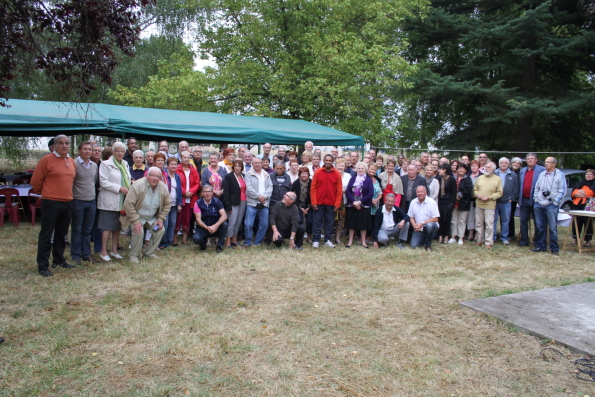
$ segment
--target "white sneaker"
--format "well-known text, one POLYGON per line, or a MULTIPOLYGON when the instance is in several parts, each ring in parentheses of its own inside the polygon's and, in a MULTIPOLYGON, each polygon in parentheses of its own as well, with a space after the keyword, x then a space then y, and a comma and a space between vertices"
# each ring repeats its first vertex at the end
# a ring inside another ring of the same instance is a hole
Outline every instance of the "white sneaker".
POLYGON ((319 242, 313 242, 312 244, 312 248, 319 248, 319 242))
POLYGON ((324 246, 331 248, 335 248, 335 245, 329 240, 328 242, 327 240, 324 244, 324 246))
POLYGON ((147 255, 147 257, 153 258, 154 259, 158 259, 159 257, 155 254, 154 253, 152 254, 147 255))
POLYGON ((463 239, 461 237, 458 241, 459 246, 460 245, 461 245, 465 244, 463 243, 463 239))
POLYGON ((99 255, 102 260, 105 261, 111 261, 110 256, 108 255, 104 256, 100 254, 101 255, 99 255))
POLYGON ((456 243, 456 242, 455 238, 450 238, 448 241, 449 245, 450 244, 456 243))
POLYGON ((110 256, 116 259, 122 259, 124 258, 120 255, 116 253, 110 252, 109 255, 110 256))
POLYGON ((135 256, 131 256, 129 257, 130 261, 130 262, 134 263, 139 264, 140 262, 139 258, 135 256))

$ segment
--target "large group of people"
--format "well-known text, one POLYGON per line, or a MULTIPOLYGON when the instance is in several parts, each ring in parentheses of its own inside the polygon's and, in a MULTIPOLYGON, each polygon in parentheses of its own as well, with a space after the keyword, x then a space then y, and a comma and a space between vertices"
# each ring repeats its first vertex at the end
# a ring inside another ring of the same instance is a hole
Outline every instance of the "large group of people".
MULTIPOLYGON (((203 250, 213 244, 216 251, 264 245, 284 245, 300 250, 306 242, 313 248, 357 245, 367 249, 393 245, 402 250, 406 245, 431 251, 434 239, 438 244, 471 243, 491 249, 496 240, 507 246, 515 236, 514 213, 518 202, 520 210, 520 246, 529 246, 529 218, 535 218, 534 252, 546 252, 546 234, 549 230, 549 250, 555 256, 559 251, 556 222, 558 210, 566 190, 566 181, 554 157, 547 157, 542 167, 534 153, 527 154, 525 168, 520 158, 500 158, 496 165, 484 152, 471 162, 467 155, 455 160, 424 152, 417 158, 407 158, 403 155, 383 156, 370 149, 360 160, 360 153, 354 151, 341 154, 334 146, 326 155, 307 141, 301 154, 281 147, 274 156, 271 143, 264 144, 262 154, 256 156, 243 145, 237 150, 228 147, 208 154, 208 161, 203 161, 203 148, 179 142, 176 154, 170 154, 170 145, 165 141, 159 142, 157 152, 139 150, 135 138, 103 148, 94 141, 80 142, 76 159, 69 158, 70 138, 60 134, 53 141, 53 150, 41 159, 32 177, 33 189, 43 197, 42 206, 43 217, 39 236, 37 261, 39 274, 51 277, 49 262, 52 253, 54 267, 72 268, 84 261, 95 262, 122 259, 120 234, 129 236, 129 260, 137 264, 145 257, 156 257, 158 251, 188 243, 188 237, 203 250), (65 259, 65 237, 71 228, 71 264, 65 259), (91 252, 91 240, 97 257, 91 252)), ((587 170, 584 180, 574 188, 575 209, 582 209, 595 192, 594 170, 587 170)), ((586 231, 585 243, 589 245, 593 234, 591 229, 586 231)), ((579 228, 588 227, 582 221, 579 228)))

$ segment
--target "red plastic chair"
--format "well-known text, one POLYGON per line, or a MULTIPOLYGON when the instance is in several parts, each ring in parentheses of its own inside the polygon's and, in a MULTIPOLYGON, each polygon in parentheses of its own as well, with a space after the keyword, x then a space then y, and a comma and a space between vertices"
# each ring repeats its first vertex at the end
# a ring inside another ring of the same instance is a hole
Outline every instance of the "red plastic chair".
POLYGON ((9 213, 9 221, 12 221, 17 227, 20 218, 19 211, 20 207, 19 204, 20 198, 18 190, 13 188, 2 188, 0 191, 0 196, 5 196, 5 202, 0 204, 0 227, 4 227, 4 219, 5 213, 9 213))
POLYGON ((14 185, 28 185, 30 184, 31 176, 23 176, 25 177, 20 177, 16 179, 11 183, 14 185))
POLYGON ((34 194, 33 189, 34 188, 31 188, 28 193, 29 201, 29 208, 31 215, 31 223, 34 227, 35 225, 36 214, 37 210, 41 210, 41 202, 42 198, 31 194, 34 194))

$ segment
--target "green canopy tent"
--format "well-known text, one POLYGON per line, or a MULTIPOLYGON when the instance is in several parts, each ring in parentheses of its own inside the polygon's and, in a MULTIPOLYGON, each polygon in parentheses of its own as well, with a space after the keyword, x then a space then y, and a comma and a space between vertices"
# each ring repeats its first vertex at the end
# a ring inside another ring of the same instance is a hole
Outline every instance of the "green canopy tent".
POLYGON ((58 134, 72 135, 83 134, 126 137, 155 141, 165 139, 186 140, 196 142, 239 143, 302 144, 306 141, 312 141, 315 145, 364 146, 364 141, 362 137, 357 136, 302 120, 282 119, 242 116, 214 113, 141 108, 101 104, 51 102, 12 99, 7 103, 10 107, 0 107, 0 136, 54 136, 58 134))

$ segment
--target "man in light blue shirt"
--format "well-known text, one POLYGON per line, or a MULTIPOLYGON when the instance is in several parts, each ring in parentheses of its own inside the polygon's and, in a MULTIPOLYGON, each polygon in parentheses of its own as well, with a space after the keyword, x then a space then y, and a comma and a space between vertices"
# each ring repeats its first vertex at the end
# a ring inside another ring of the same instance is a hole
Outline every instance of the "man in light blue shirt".
POLYGON ((540 174, 535 186, 534 193, 535 204, 534 209, 536 227, 535 242, 535 248, 531 251, 536 252, 546 252, 546 228, 549 228, 550 250, 552 255, 558 255, 559 247, 557 241, 557 218, 560 205, 566 191, 566 183, 564 174, 556 168, 557 160, 553 157, 548 157, 545 162, 545 166, 546 170, 540 174))

